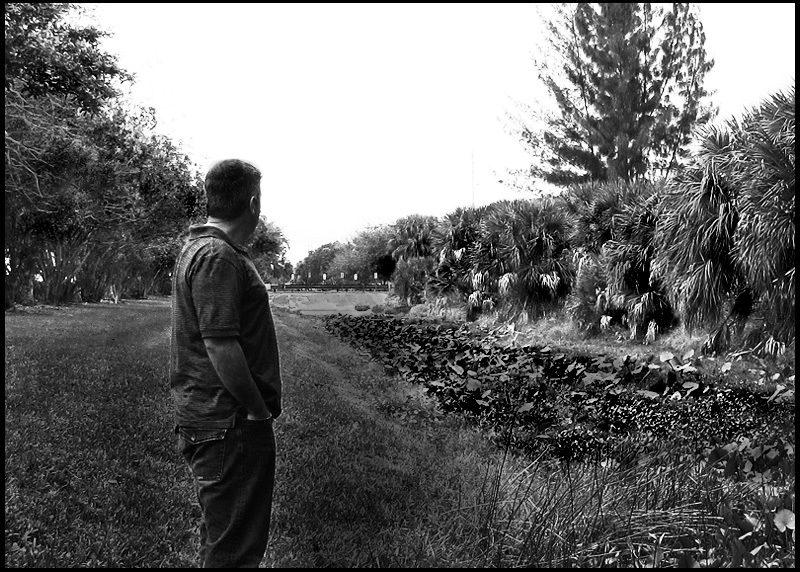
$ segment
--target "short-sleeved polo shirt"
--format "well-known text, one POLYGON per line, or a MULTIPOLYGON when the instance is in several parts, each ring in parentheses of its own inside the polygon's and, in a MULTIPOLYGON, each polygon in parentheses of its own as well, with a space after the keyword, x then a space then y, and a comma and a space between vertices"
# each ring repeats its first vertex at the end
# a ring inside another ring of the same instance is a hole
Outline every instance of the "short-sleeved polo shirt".
POLYGON ((178 257, 173 275, 172 319, 170 377, 177 425, 202 428, 232 428, 238 412, 244 414, 244 408, 225 387, 216 372, 206 350, 204 337, 236 337, 239 341, 251 373, 271 414, 277 418, 281 412, 281 376, 277 340, 266 287, 246 250, 231 240, 221 229, 207 225, 194 225, 178 257))

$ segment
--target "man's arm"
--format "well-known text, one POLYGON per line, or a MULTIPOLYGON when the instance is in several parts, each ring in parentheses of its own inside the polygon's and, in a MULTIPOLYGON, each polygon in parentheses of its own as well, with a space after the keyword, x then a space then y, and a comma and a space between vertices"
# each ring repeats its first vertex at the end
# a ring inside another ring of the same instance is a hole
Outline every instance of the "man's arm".
POLYGON ((248 419, 266 419, 271 416, 251 374, 239 341, 236 337, 212 337, 204 339, 205 346, 211 361, 224 386, 244 408, 247 412, 248 419))

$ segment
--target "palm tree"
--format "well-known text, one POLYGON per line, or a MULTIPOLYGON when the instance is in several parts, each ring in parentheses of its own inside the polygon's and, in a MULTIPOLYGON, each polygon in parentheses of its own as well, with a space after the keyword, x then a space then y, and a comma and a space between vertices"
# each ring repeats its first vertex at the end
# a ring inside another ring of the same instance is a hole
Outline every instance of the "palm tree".
POLYGON ((499 302, 505 302, 507 308, 513 315, 525 311, 530 318, 539 317, 544 311, 561 303, 572 287, 574 273, 568 257, 570 224, 564 209, 553 199, 545 198, 533 200, 500 201, 491 205, 482 224, 480 246, 472 252, 472 265, 476 276, 482 277, 479 284, 484 292, 497 298, 499 302))
POLYGON ((422 258, 433 255, 432 234, 438 223, 438 219, 432 216, 416 215, 411 215, 400 219, 394 225, 396 235, 391 244, 393 257, 397 260, 406 260, 416 257, 422 258))
POLYGON ((591 254, 599 254, 603 244, 612 238, 612 217, 620 212, 632 193, 631 185, 618 180, 608 182, 594 182, 570 186, 565 192, 563 196, 564 207, 572 220, 572 231, 570 239, 575 248, 591 254))
POLYGON ((438 262, 430 281, 432 288, 440 294, 447 294, 451 293, 466 296, 472 291, 471 251, 475 249, 480 239, 480 223, 486 212, 487 207, 459 207, 454 211, 444 216, 431 234, 431 242, 435 253, 438 257, 438 262))
POLYGON ((673 325, 674 315, 671 304, 659 281, 652 276, 651 267, 655 252, 654 236, 657 218, 657 210, 661 197, 656 185, 637 181, 638 192, 630 195, 629 201, 622 206, 621 211, 612 217, 612 238, 604 243, 601 250, 601 258, 607 280, 606 297, 609 307, 624 311, 630 328, 632 338, 644 337, 651 323, 662 331, 673 325))
POLYGON ((732 140, 730 131, 712 125, 701 132, 695 163, 672 181, 662 203, 656 234, 659 248, 653 267, 654 274, 670 285, 670 298, 683 317, 689 331, 719 322, 725 313, 725 306, 730 296, 745 293, 746 285, 742 272, 734 257, 734 235, 739 217, 737 206, 738 190, 730 177, 732 140))
POLYGON ((658 250, 653 266, 654 275, 663 280, 689 328, 712 327, 707 349, 721 351, 730 339, 732 325, 738 325, 739 332, 759 302, 767 324, 767 335, 785 344, 794 338, 794 246, 795 240, 794 207, 794 87, 788 93, 774 95, 755 110, 745 115, 741 122, 729 121, 723 125, 707 127, 699 132, 693 163, 672 182, 662 204, 656 231, 658 250))
POLYGON ((437 217, 418 215, 411 215, 397 220, 393 226, 394 235, 389 244, 391 255, 396 264, 392 278, 394 292, 409 305, 422 301, 430 275, 434 268, 432 234, 438 222, 437 217))
POLYGON ((651 280, 650 266, 654 255, 653 234, 661 183, 638 180, 633 182, 615 181, 585 184, 571 187, 564 196, 565 207, 572 221, 571 241, 576 261, 576 287, 568 308, 574 320, 587 329, 596 329, 603 316, 629 323, 634 337, 642 337, 651 320, 662 330, 670 326, 673 319, 672 310, 659 285, 651 280))
POLYGON ((773 95, 742 122, 741 143, 735 148, 731 179, 740 190, 739 221, 734 238, 736 248, 735 255, 750 288, 761 301, 761 309, 770 327, 769 334, 784 344, 794 338, 795 321, 795 91, 793 85, 788 92, 773 95))

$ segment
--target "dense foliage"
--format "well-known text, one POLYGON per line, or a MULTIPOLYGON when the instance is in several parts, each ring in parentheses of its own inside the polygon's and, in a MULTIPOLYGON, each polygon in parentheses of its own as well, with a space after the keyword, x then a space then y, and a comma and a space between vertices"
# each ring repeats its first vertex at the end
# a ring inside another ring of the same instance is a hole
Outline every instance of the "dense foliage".
POLYGON ((343 245, 337 242, 324 244, 313 251, 309 252, 308 256, 297 264, 295 272, 295 280, 302 283, 322 283, 324 274, 326 277, 330 275, 329 268, 337 253, 343 250, 343 245))
POLYGON ((4 15, 5 27, 5 91, 18 93, 24 98, 37 98, 49 96, 73 97, 81 109, 88 111, 98 111, 107 100, 116 96, 117 92, 112 86, 112 80, 116 78, 130 80, 130 75, 118 66, 115 57, 102 51, 100 41, 106 34, 91 26, 77 26, 67 23, 66 16, 77 6, 64 3, 6 3, 4 15))
POLYGON ((364 284, 388 278, 385 258, 391 255, 394 232, 389 226, 383 225, 357 233, 353 240, 336 253, 328 268, 330 273, 329 277, 335 281, 354 282, 364 284))
MULTIPOLYGON (((155 132, 156 110, 134 108, 119 99, 115 82, 132 80, 129 74, 117 66, 115 57, 102 51, 100 41, 105 34, 91 26, 79 26, 72 17, 82 9, 76 5, 12 3, 5 10, 6 71, 5 92, 5 307, 36 301, 53 303, 98 301, 105 297, 145 297, 151 292, 169 293, 171 269, 189 223, 201 221, 205 213, 205 198, 198 168, 171 139, 155 132)), ((257 263, 267 277, 292 274, 285 260, 286 240, 274 225, 260 231, 253 244, 257 263)))
MULTIPOLYGON (((630 454, 645 454, 648 438, 686 438, 687 452, 699 446, 713 447, 747 436, 751 442, 765 444, 786 439, 794 422, 794 392, 783 386, 774 392, 761 395, 736 387, 727 387, 722 376, 712 379, 697 373, 702 356, 662 354, 655 363, 626 357, 570 355, 545 347, 503 345, 490 330, 445 324, 413 323, 394 318, 337 315, 326 318, 327 329, 366 350, 387 367, 412 382, 424 384, 429 392, 437 396, 444 410, 468 411, 496 433, 501 444, 511 438, 519 448, 535 454, 543 442, 556 445, 552 453, 570 458, 624 451, 618 445, 624 442, 630 454)), ((793 442, 781 448, 781 455, 792 454, 793 442)), ((782 381, 785 376, 779 373, 774 382, 782 381)))
POLYGON ((96 29, 72 24, 68 17, 76 7, 66 4, 14 4, 6 6, 5 163, 5 206, 6 308, 16 302, 36 300, 49 302, 96 301, 110 293, 117 298, 124 288, 128 294, 141 296, 165 283, 180 231, 202 209, 202 198, 193 166, 168 138, 149 132, 155 123, 154 110, 129 110, 116 97, 113 81, 130 79, 129 75, 117 67, 115 58, 101 50, 99 42, 104 34, 96 29))
MULTIPOLYGON (((536 319, 547 312, 566 308, 580 328, 593 332, 617 323, 627 326, 631 338, 649 343, 678 324, 708 332, 706 351, 717 354, 737 344, 771 355, 782 354, 794 341, 794 87, 786 94, 776 94, 741 119, 699 131, 687 165, 669 179, 595 182, 573 185, 557 196, 496 202, 485 206, 457 209, 434 222, 420 217, 407 217, 394 224, 361 233, 352 244, 338 246, 337 267, 376 269, 388 257, 397 261, 390 273, 398 295, 410 303, 448 299, 464 306, 470 320, 484 314, 503 320, 536 319)), ((318 275, 333 267, 320 261, 318 275)))
POLYGON ((662 203, 656 239, 659 246, 653 270, 669 287, 673 303, 680 309, 688 327, 715 327, 714 346, 724 346, 736 324, 740 331, 743 324, 757 309, 765 321, 764 331, 775 343, 784 344, 794 339, 795 284, 795 92, 793 87, 785 93, 776 94, 738 121, 732 121, 700 131, 692 166, 672 180, 662 203))
POLYGON ((263 280, 268 283, 288 282, 293 272, 292 264, 286 260, 285 256, 288 242, 280 228, 274 223, 267 220, 262 216, 252 237, 247 245, 251 257, 263 280))
POLYGON ((701 357, 663 353, 655 361, 634 359, 629 356, 597 356, 571 355, 550 348, 501 344, 495 333, 462 326, 418 323, 380 317, 337 316, 326 318, 326 329, 365 351, 389 371, 426 388, 444 410, 464 413, 493 435, 498 446, 524 454, 536 465, 552 457, 566 464, 590 460, 594 466, 634 467, 653 466, 668 472, 671 464, 697 468, 697 475, 716 473, 722 479, 763 490, 756 503, 762 516, 744 518, 729 506, 712 506, 719 515, 716 535, 705 535, 694 529, 690 535, 698 538, 690 545, 667 543, 663 549, 696 550, 704 545, 729 548, 735 562, 757 565, 757 554, 767 546, 770 557, 792 564, 794 549, 794 520, 794 390, 794 374, 774 373, 769 391, 757 392, 751 387, 728 383, 725 376, 732 363, 724 363, 712 377, 700 373, 701 357))

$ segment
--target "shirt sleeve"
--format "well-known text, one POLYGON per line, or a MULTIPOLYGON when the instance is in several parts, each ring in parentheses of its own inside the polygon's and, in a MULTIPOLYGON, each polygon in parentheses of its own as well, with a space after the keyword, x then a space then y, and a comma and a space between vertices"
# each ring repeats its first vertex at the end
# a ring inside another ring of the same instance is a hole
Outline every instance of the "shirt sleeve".
POLYGON ((203 249, 195 259, 191 273, 190 284, 192 299, 197 317, 201 338, 240 336, 241 318, 241 304, 243 292, 243 280, 236 259, 227 252, 226 245, 213 244, 208 248, 203 249))

